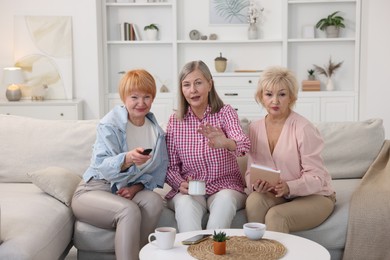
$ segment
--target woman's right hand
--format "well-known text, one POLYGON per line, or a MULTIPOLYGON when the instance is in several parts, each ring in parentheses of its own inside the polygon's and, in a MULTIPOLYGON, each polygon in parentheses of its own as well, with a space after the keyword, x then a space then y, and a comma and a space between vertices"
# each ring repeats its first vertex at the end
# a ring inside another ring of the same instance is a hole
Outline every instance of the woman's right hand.
POLYGON ((125 160, 125 164, 128 165, 130 165, 134 163, 136 165, 141 165, 151 158, 151 155, 144 155, 141 153, 145 150, 143 148, 139 147, 127 152, 125 160))
POLYGON ((180 184, 179 191, 181 194, 188 194, 189 181, 188 183, 188 181, 184 181, 180 184))
POLYGON ((267 181, 265 181, 258 179, 253 185, 253 191, 259 192, 260 193, 264 193, 272 191, 274 188, 274 187, 270 185, 267 181))

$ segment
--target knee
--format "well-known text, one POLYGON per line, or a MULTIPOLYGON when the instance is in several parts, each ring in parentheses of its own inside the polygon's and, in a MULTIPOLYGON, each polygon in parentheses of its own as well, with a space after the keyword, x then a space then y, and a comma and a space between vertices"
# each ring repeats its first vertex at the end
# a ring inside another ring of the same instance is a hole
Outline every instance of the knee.
POLYGON ((280 232, 289 233, 288 222, 288 220, 285 214, 283 214, 282 209, 279 209, 274 207, 269 209, 265 217, 265 222, 267 226, 267 230, 268 229, 272 231, 276 231, 280 232))

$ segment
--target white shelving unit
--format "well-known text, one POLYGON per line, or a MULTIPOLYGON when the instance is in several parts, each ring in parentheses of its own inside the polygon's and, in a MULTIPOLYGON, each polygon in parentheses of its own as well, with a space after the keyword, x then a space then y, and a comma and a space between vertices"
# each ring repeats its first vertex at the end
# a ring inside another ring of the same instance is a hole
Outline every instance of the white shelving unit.
POLYGON ((145 68, 155 76, 158 88, 164 83, 169 89, 170 93, 159 93, 156 100, 160 114, 158 119, 164 123, 176 106, 178 73, 185 63, 192 60, 203 60, 212 70, 216 88, 223 100, 236 108, 240 116, 255 119, 266 112, 253 100, 260 73, 244 73, 235 71, 262 70, 271 65, 288 66, 297 76, 299 82, 307 78, 307 69, 313 68, 313 64, 322 66, 327 63, 330 57, 336 62, 343 61, 343 65, 333 76, 336 91, 325 91, 325 78, 318 76, 323 91, 315 92, 300 92, 296 110, 313 121, 348 121, 357 120, 358 111, 360 40, 360 24, 361 0, 291 0, 257 1, 264 7, 263 22, 259 25, 260 35, 259 40, 247 40, 247 24, 235 25, 218 25, 210 24, 208 14, 210 0, 184 1, 171 0, 155 3, 115 3, 115 0, 102 0, 104 59, 106 80, 105 84, 106 112, 119 102, 116 89, 121 75, 118 72, 141 67, 145 68), (322 31, 315 30, 316 37, 311 39, 303 38, 302 33, 303 27, 310 25, 314 28, 318 20, 337 10, 345 19, 346 28, 342 30, 339 38, 326 38, 322 31), (142 37, 144 25, 155 23, 160 27, 160 39, 156 41, 120 41, 119 24, 125 22, 135 23, 142 37), (229 60, 225 73, 215 73, 214 60, 220 53, 229 60), (217 34, 217 40, 190 40, 189 32, 196 29, 203 35, 217 34))

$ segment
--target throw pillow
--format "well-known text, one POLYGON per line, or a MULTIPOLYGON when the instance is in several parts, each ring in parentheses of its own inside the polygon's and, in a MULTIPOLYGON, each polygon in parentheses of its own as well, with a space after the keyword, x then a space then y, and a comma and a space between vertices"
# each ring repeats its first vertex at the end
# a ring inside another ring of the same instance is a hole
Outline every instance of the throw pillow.
POLYGON ((66 206, 70 206, 73 194, 81 180, 80 176, 66 169, 59 167, 47 167, 47 168, 29 173, 27 173, 33 183, 43 191, 48 194, 65 204, 66 206))

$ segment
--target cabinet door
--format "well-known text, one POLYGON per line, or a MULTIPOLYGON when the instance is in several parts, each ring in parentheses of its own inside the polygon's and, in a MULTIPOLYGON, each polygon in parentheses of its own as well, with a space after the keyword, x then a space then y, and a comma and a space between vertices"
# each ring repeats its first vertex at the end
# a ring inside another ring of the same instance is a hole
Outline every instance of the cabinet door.
POLYGON ((319 122, 320 120, 320 99, 318 98, 302 98, 302 97, 298 99, 294 109, 296 112, 305 117, 312 122, 319 122))
POLYGON ((354 97, 325 97, 321 99, 321 121, 341 122, 344 121, 354 121, 354 97))

